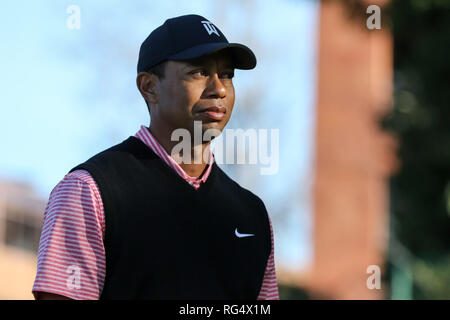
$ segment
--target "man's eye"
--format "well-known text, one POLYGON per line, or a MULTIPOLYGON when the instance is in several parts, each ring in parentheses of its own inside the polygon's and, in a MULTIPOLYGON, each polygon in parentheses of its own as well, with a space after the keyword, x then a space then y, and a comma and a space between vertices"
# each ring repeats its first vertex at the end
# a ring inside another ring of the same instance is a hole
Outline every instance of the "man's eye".
POLYGON ((207 76, 207 72, 204 70, 195 70, 191 72, 192 75, 207 76))
POLYGON ((228 72, 225 72, 220 76, 223 77, 230 79, 234 77, 234 72, 232 71, 228 72))

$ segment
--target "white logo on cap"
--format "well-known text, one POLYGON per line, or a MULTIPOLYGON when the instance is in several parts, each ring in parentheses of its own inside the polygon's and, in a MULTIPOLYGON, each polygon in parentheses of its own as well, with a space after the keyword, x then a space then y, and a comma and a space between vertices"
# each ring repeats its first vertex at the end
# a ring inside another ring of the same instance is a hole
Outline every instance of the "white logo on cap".
POLYGON ((220 37, 220 36, 217 31, 215 27, 211 22, 207 21, 201 21, 201 22, 205 28, 209 35, 211 35, 213 33, 220 37))

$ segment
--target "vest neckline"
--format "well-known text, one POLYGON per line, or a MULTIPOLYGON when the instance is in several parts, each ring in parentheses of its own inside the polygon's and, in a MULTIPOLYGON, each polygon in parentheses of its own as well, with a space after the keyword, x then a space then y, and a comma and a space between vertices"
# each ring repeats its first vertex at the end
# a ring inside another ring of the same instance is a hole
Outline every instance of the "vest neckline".
MULTIPOLYGON (((189 182, 182 177, 160 157, 151 149, 143 142, 135 136, 130 136, 130 139, 134 140, 145 152, 150 154, 151 158, 155 159, 158 165, 158 169, 166 175, 172 178, 174 177, 177 182, 190 192, 197 193, 195 194, 201 193, 205 191, 210 187, 211 181, 215 174, 217 169, 215 161, 213 161, 211 171, 206 181, 201 183, 198 189, 194 188, 189 182)), ((202 173, 202 176, 207 169, 207 166, 202 173)))

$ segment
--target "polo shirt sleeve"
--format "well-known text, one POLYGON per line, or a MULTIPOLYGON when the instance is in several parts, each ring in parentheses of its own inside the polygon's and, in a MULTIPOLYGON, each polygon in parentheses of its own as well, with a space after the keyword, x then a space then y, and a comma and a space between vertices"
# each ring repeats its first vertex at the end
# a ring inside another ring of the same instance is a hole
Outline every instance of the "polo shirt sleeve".
POLYGON ((79 300, 94 300, 99 299, 103 287, 105 275, 105 251, 103 243, 105 228, 103 206, 98 188, 94 180, 86 170, 76 170, 66 175, 51 192, 45 211, 38 252, 37 272, 32 292, 37 300, 41 292, 52 293, 79 300))
POLYGON ((257 300, 279 300, 279 295, 276 274, 274 258, 274 241, 272 224, 269 216, 269 221, 271 237, 271 250, 265 272, 261 289, 257 300))

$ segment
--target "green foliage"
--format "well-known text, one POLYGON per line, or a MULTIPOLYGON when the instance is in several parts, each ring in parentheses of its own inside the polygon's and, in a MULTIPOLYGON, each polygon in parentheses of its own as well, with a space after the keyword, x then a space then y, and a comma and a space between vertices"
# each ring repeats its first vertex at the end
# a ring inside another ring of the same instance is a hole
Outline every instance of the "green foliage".
POLYGON ((416 298, 423 299, 443 299, 450 300, 450 291, 448 287, 450 283, 450 254, 445 257, 442 257, 436 261, 429 261, 425 262, 421 261, 415 263, 413 267, 413 276, 419 291, 415 293, 416 298))
POLYGON ((413 1, 392 1, 387 11, 392 22, 394 42, 394 108, 382 121, 383 128, 394 133, 399 139, 398 157, 401 162, 401 169, 391 179, 391 214, 392 226, 391 231, 413 258, 414 299, 445 299, 450 297, 450 262, 448 254, 450 250, 450 63, 450 0, 415 0, 413 1))
POLYGON ((301 288, 296 286, 292 286, 283 284, 279 284, 279 296, 280 300, 306 300, 310 299, 307 293, 307 291, 301 288))

